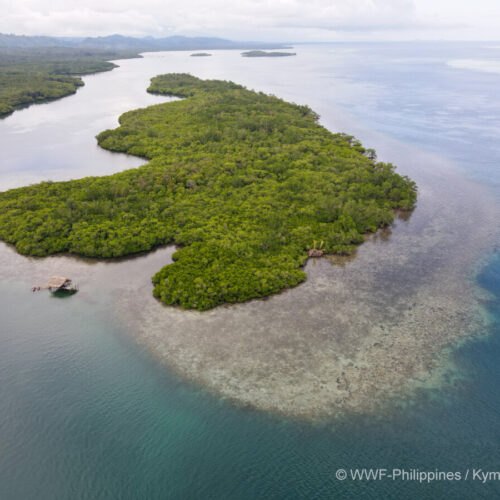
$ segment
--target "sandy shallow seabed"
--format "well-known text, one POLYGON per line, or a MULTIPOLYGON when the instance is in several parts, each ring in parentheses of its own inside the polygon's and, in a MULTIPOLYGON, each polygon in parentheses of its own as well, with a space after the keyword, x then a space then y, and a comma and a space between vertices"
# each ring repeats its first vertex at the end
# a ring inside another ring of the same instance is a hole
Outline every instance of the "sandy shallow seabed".
POLYGON ((315 419, 348 412, 374 412, 394 397, 402 396, 415 387, 435 383, 449 361, 445 357, 446 347, 472 333, 484 333, 486 326, 480 312, 481 293, 473 284, 471 263, 477 262, 482 252, 491 242, 491 231, 495 226, 492 203, 478 187, 454 176, 433 173, 430 164, 427 173, 420 172, 419 206, 407 221, 398 220, 392 230, 381 231, 361 246, 353 259, 312 260, 307 264, 308 279, 305 284, 274 297, 202 313, 179 311, 149 300, 136 315, 141 340, 172 368, 227 398, 249 406, 297 417, 315 419))
POLYGON ((403 157, 392 160, 403 162, 419 185, 419 204, 408 220, 398 219, 392 228, 380 231, 361 246, 354 257, 309 260, 306 269, 309 277, 304 284, 275 296, 242 304, 221 307, 202 313, 164 306, 152 297, 150 277, 168 261, 174 248, 163 248, 144 256, 113 262, 92 261, 65 256, 57 256, 40 259, 22 257, 5 244, 0 245, 0 278, 26 280, 26 286, 43 282, 51 273, 67 274, 79 282, 81 291, 71 299, 97 303, 100 295, 110 299, 111 313, 124 322, 159 359, 181 375, 236 403, 289 416, 315 420, 350 413, 374 413, 386 408, 395 398, 408 397, 415 388, 443 383, 442 373, 450 367, 449 347, 473 334, 484 334, 488 327, 480 306, 485 294, 473 284, 474 265, 494 243, 497 215, 494 203, 482 189, 442 166, 436 168, 436 159, 431 155, 407 151, 403 157))

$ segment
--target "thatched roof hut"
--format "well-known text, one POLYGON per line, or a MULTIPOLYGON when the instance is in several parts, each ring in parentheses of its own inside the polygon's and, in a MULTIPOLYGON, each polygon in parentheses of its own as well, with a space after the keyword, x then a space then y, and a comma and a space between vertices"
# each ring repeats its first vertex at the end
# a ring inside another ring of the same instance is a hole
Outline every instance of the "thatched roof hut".
POLYGON ((55 276, 51 276, 49 281, 47 285, 47 288, 60 288, 70 284, 71 280, 68 278, 55 276))

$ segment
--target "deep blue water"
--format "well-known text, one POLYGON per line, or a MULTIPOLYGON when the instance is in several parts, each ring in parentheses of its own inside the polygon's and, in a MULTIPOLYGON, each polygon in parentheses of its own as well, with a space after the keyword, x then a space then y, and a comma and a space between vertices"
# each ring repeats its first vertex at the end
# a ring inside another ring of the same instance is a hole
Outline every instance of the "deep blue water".
MULTIPOLYGON (((42 294, 26 297, 25 286, 14 282, 0 283, 1 338, 0 343, 0 499, 155 498, 277 498, 499 498, 500 481, 444 481, 422 484, 412 481, 338 481, 334 472, 339 468, 399 468, 466 473, 466 469, 500 470, 500 257, 493 249, 476 281, 492 295, 484 305, 493 320, 489 337, 465 343, 455 355, 464 377, 454 380, 454 391, 424 391, 413 405, 378 418, 356 418, 335 424, 318 426, 286 420, 246 409, 238 409, 177 378, 143 351, 108 312, 105 296, 94 301, 50 300, 42 294)), ((359 95, 343 105, 348 113, 365 126, 437 153, 458 164, 468 177, 483 183, 500 200, 500 103, 498 74, 449 67, 444 62, 454 59, 500 59, 500 51, 469 44, 380 45, 341 46, 346 53, 332 62, 334 69, 341 68, 345 83, 364 89, 362 105, 359 95)), ((310 52, 332 49, 322 47, 303 49, 310 52)), ((336 105, 342 105, 342 98, 332 98, 336 105)))

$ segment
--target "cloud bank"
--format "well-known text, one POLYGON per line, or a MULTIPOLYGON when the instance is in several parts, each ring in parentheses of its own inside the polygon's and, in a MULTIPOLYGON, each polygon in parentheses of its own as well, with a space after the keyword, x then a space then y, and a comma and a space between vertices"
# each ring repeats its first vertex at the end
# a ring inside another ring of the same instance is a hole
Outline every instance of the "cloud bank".
POLYGON ((498 39, 497 31, 500 24, 500 3, 495 0, 371 0, 241 0, 230 2, 226 0, 185 0, 181 1, 161 0, 17 0, 0 0, 0 32, 34 35, 77 36, 96 36, 117 33, 135 36, 166 36, 174 34, 220 36, 237 40, 252 39, 275 41, 307 41, 425 39, 498 39))

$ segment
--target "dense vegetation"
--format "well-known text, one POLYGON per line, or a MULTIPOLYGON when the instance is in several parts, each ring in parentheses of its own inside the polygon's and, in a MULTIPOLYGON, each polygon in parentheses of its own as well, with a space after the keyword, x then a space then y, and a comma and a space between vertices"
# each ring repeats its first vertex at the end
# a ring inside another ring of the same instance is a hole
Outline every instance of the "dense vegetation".
POLYGON ((119 51, 132 51, 137 53, 149 51, 207 50, 224 49, 266 49, 289 48, 280 43, 274 43, 235 41, 214 37, 190 37, 175 35, 166 37, 156 38, 149 36, 138 38, 116 34, 107 36, 89 37, 61 37, 39 36, 22 36, 0 33, 0 49, 16 47, 29 48, 52 48, 93 49, 119 51))
POLYGON ((295 56, 298 55, 294 52, 267 52, 264 50, 248 50, 250 51, 240 53, 244 57, 280 57, 295 56))
POLYGON ((76 92, 77 88, 83 85, 82 80, 74 75, 81 75, 113 69, 117 66, 107 60, 114 58, 129 57, 136 54, 106 51, 84 50, 61 48, 1 48, 0 53, 0 116, 8 115, 18 108, 37 102, 41 102, 56 99, 76 92))
POLYGON ((280 57, 295 56, 296 54, 297 53, 287 52, 278 52, 276 51, 270 52, 259 50, 254 50, 250 51, 242 52, 241 56, 246 57, 280 57))
POLYGON ((179 304, 186 308, 208 309, 224 302, 237 302, 274 293, 303 281, 307 250, 318 247, 329 253, 350 253, 363 239, 363 234, 392 223, 394 208, 412 209, 416 199, 416 188, 412 181, 395 173, 393 165, 377 162, 373 150, 366 150, 353 137, 331 133, 317 123, 317 115, 308 107, 288 103, 276 97, 250 91, 231 82, 198 79, 187 74, 169 74, 153 78, 148 91, 187 98, 125 113, 120 118, 120 127, 100 133, 97 140, 102 147, 147 158, 149 163, 139 168, 103 177, 92 177, 66 182, 47 182, 0 193, 0 238, 11 243, 23 254, 42 256, 58 252, 66 252, 95 257, 117 257, 151 249, 161 244, 174 243, 181 247, 174 255, 174 263, 166 266, 154 276, 154 294, 167 304, 179 304))

